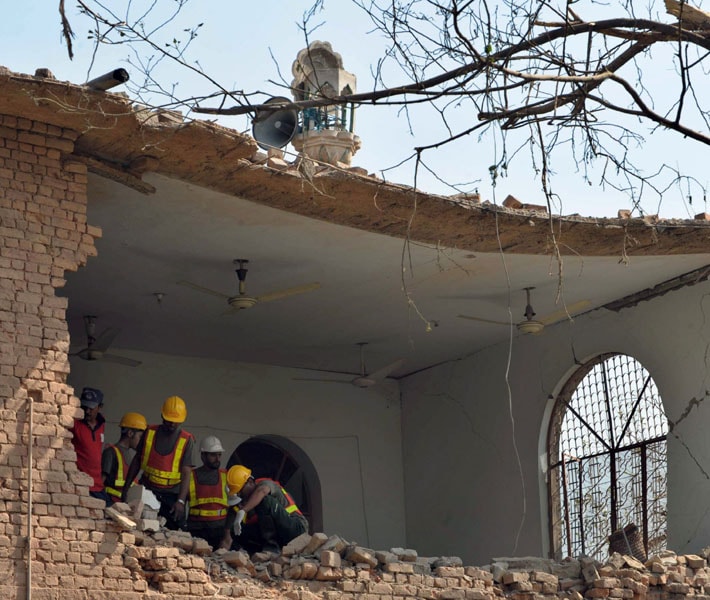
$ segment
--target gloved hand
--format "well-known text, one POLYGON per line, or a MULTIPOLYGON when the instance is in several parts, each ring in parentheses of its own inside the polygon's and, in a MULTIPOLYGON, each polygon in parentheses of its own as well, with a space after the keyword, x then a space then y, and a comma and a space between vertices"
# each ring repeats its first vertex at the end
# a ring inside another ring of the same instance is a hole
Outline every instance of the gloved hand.
POLYGON ((236 537, 237 536, 241 535, 242 526, 242 522, 243 522, 245 518, 245 514, 246 514, 244 510, 239 510, 236 515, 235 521, 233 527, 233 531, 236 537))
POLYGON ((234 494, 228 496, 228 506, 230 507, 238 505, 241 501, 242 500, 240 496, 236 494, 234 494))

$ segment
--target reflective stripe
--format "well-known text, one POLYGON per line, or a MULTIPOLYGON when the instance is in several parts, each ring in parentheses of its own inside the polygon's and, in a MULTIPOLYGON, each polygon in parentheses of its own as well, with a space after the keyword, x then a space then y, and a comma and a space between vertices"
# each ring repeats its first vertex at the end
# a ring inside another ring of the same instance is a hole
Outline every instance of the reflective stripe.
POLYGON ((161 455, 154 451, 154 440, 157 429, 157 426, 150 426, 146 433, 146 438, 141 459, 141 468, 149 481, 155 486, 167 488, 179 484, 182 478, 180 470, 180 466, 185 446, 190 435, 183 431, 180 432, 180 437, 171 455, 161 455), (166 460, 172 457, 171 471, 166 471, 152 466, 148 463, 153 455, 155 461, 166 460))
POLYGON ((113 445, 111 447, 115 453, 117 461, 116 477, 113 483, 113 487, 106 486, 105 488, 106 492, 115 497, 121 498, 123 489, 125 485, 125 465, 121 451, 117 446, 113 445))
POLYGON ((189 486, 189 498, 190 502, 189 515, 197 520, 218 520, 226 517, 228 509, 226 470, 220 468, 218 483, 210 485, 198 483, 194 470, 190 473, 189 486), (219 490, 222 496, 200 496, 199 493, 215 494, 219 490))
POLYGON ((281 490, 288 502, 288 504, 285 508, 286 512, 290 514, 295 512, 299 514, 302 514, 292 497, 280 484, 279 482, 275 481, 275 483, 281 487, 281 490))
POLYGON ((190 508, 189 514, 193 516, 213 516, 221 518, 226 516, 228 511, 225 509, 210 510, 206 509, 196 509, 190 508))

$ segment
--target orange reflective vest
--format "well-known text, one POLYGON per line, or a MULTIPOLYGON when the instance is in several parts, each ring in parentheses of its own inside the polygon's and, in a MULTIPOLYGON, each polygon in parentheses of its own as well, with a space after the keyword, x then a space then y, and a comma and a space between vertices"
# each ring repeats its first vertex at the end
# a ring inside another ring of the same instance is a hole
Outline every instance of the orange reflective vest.
POLYGON ((181 479, 180 467, 186 443, 194 437, 188 432, 181 430, 176 444, 171 453, 164 455, 159 454, 155 449, 154 441, 156 432, 160 426, 156 425, 150 425, 145 432, 145 441, 142 452, 140 464, 144 475, 153 488, 168 489, 180 483, 181 479))
POLYGON ((196 478, 194 469, 190 474, 189 489, 189 519, 192 521, 215 521, 225 519, 228 511, 227 484, 226 476, 227 472, 225 469, 219 469, 219 475, 217 483, 209 485, 200 483, 196 478))
POLYGON ((113 498, 115 502, 120 501, 125 483, 125 472, 126 474, 125 462, 121 450, 115 445, 111 445, 108 447, 113 449, 115 453, 117 462, 116 476, 111 486, 107 485, 105 488, 106 492, 113 498))
MULTIPOLYGON (((287 505, 285 507, 286 512, 289 514, 295 513, 304 516, 303 515, 290 494, 281 485, 278 481, 268 478, 259 478, 254 480, 257 487, 261 482, 268 481, 272 482, 279 486, 283 494, 287 501, 287 505)), ((255 511, 251 511, 251 515, 247 518, 246 523, 252 524, 257 522, 258 518, 255 511)))

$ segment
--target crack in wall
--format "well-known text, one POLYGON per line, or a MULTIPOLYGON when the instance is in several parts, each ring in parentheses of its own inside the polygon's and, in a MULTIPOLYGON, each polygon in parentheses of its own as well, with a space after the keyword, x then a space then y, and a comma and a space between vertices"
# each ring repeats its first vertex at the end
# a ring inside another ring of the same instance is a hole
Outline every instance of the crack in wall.
MULTIPOLYGON (((706 390, 704 397, 700 398, 696 398, 694 397, 689 400, 685 409, 677 420, 673 421, 667 417, 669 428, 669 433, 674 432, 675 427, 681 423, 689 416, 692 411, 694 407, 699 407, 710 395, 710 391, 706 390)), ((676 433, 673 434, 678 437, 676 433)))

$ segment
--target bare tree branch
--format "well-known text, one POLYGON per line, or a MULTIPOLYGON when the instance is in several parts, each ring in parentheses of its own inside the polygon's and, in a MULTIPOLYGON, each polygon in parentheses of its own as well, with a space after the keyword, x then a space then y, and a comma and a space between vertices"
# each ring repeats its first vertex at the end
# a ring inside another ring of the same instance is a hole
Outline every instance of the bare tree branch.
MULTIPOLYGON (((596 17, 587 19, 566 0, 350 0, 369 17, 375 30, 385 38, 387 47, 372 69, 373 84, 367 92, 313 97, 299 101, 263 104, 267 95, 257 90, 231 90, 187 55, 202 23, 168 34, 168 43, 158 40, 177 25, 177 15, 190 0, 148 0, 138 8, 139 0, 125 0, 122 15, 104 0, 77 0, 82 15, 91 21, 95 53, 105 46, 126 46, 130 63, 144 78, 130 89, 142 104, 203 115, 226 116, 290 109, 301 111, 331 106, 398 107, 413 135, 418 130, 416 119, 426 111, 428 130, 433 120, 439 123, 440 138, 416 145, 408 159, 424 167, 423 154, 472 135, 493 140, 490 172, 493 182, 508 171, 512 159, 520 160, 529 151, 529 162, 539 179, 548 204, 553 200, 554 153, 573 155, 585 183, 592 184, 591 172, 599 172, 599 183, 624 192, 638 208, 643 194, 652 193, 660 199, 668 184, 655 184, 650 180, 676 171, 663 164, 644 176, 635 158, 647 135, 661 129, 710 146, 710 109, 706 95, 699 93, 699 81, 705 85, 710 69, 710 15, 689 5, 687 0, 663 0, 674 22, 666 23, 652 17, 652 3, 647 9, 648 18, 639 18, 634 11, 641 10, 626 0, 584 7, 596 17), (201 77, 206 92, 181 97, 175 84, 167 85, 160 71, 167 63, 201 77), (668 75, 661 94, 647 75, 662 68, 668 75), (402 84, 391 85, 392 65, 402 74, 402 84), (152 18, 158 5, 169 7, 157 21, 152 18)), ((326 13, 324 0, 314 0, 299 26, 306 48, 326 13)), ((700 190, 705 197, 705 189, 695 178, 677 173, 671 180, 700 190)), ((71 29, 60 0, 63 34, 70 50, 71 29)), ((275 84, 287 90, 290 84, 282 78, 275 84)))

